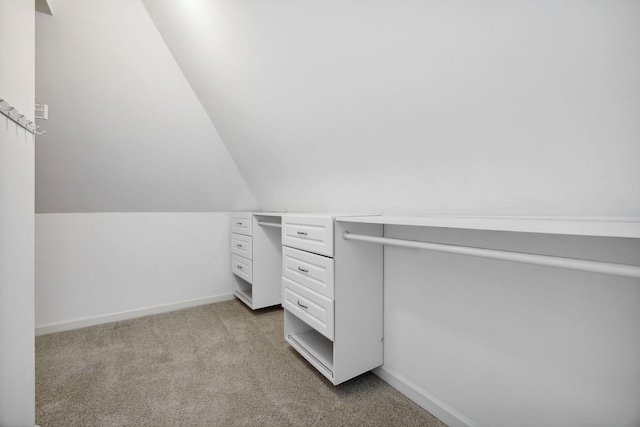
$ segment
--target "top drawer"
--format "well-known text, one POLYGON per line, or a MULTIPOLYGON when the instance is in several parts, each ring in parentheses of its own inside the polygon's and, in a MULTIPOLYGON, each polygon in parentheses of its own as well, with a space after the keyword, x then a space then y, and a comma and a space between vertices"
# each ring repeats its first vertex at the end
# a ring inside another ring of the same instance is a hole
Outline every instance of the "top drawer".
POLYGON ((231 218, 231 232, 241 234, 252 236, 252 228, 251 213, 232 213, 231 218))
POLYGON ((333 257, 334 249, 334 241, 333 218, 329 216, 325 217, 307 217, 287 216, 283 218, 282 233, 282 243, 283 245, 331 257, 333 257))

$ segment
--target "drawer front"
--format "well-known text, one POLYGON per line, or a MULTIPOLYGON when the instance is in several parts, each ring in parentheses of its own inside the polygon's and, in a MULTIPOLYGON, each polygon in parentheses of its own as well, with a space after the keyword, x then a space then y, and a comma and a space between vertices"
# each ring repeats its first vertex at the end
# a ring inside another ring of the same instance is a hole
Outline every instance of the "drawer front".
POLYGON ((231 259, 232 272, 238 276, 245 280, 249 283, 252 283, 252 261, 243 257, 234 254, 231 255, 232 261, 231 259))
POLYGON ((242 257, 252 260, 252 238, 253 237, 235 233, 231 233, 231 252, 242 257))
POLYGON ((298 317, 330 340, 334 340, 334 301, 316 293, 283 276, 283 307, 298 317))
POLYGON ((283 218, 283 225, 282 244, 291 247, 316 253, 322 255, 333 257, 334 249, 334 242, 333 221, 333 217, 296 217, 292 216, 283 218))
POLYGON ((235 233, 252 236, 252 228, 251 213, 233 213, 231 216, 231 229, 232 233, 235 233))
POLYGON ((286 247, 283 247, 283 275, 288 278, 328 298, 333 299, 334 295, 334 259, 286 247))

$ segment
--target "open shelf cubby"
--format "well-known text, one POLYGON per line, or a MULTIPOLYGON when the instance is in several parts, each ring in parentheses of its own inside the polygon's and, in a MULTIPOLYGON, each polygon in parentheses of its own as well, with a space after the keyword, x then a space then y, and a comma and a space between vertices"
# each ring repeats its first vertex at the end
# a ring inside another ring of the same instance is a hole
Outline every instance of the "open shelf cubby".
POLYGON ((249 288, 241 289, 243 288, 238 288, 234 289, 234 294, 246 304, 250 307, 254 306, 253 305, 253 294, 252 289, 250 286, 249 288))
POLYGON ((334 347, 333 342, 318 332, 306 323, 289 311, 285 310, 285 339, 306 359, 331 381, 334 381, 334 347))

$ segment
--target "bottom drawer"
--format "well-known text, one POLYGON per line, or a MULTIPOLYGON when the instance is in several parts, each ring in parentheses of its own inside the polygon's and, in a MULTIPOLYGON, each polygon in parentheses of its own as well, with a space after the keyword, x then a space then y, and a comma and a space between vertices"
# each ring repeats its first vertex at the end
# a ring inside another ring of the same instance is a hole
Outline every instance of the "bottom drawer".
POLYGON ((243 279, 252 284, 252 261, 243 257, 233 254, 232 254, 231 258, 231 262, 232 272, 243 279))
POLYGON ((283 307, 298 317, 323 335, 331 340, 334 338, 334 301, 314 292, 303 286, 283 276, 283 307))

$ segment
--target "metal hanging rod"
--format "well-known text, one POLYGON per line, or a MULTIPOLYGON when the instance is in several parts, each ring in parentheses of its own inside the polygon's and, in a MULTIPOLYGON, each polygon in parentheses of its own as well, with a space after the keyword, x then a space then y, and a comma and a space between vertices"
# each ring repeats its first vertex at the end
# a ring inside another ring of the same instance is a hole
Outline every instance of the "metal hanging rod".
POLYGON ((410 248, 430 250, 441 252, 472 256, 509 261, 589 272, 633 278, 640 278, 640 266, 585 260, 553 256, 542 255, 496 250, 427 242, 353 234, 347 231, 343 235, 344 239, 410 248))
POLYGON ((47 131, 38 132, 39 126, 33 121, 28 119, 25 115, 21 113, 13 106, 7 101, 1 98, 0 99, 0 112, 14 122, 32 134, 41 135, 47 131))
POLYGON ((275 223, 263 221, 258 221, 258 224, 262 226, 274 227, 278 228, 282 228, 282 224, 280 223, 275 223))

